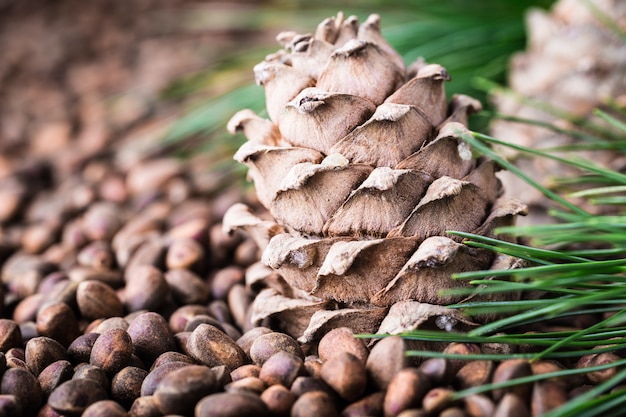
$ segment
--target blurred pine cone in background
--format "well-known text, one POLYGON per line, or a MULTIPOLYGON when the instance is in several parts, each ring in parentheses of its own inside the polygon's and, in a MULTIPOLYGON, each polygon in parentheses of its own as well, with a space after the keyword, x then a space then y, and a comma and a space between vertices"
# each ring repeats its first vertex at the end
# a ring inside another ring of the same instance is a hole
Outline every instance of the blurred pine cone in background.
MULTIPOLYGON (((626 108, 626 2, 618 0, 559 0, 550 12, 532 8, 527 15, 528 48, 524 51, 513 57, 509 74, 509 83, 512 90, 521 96, 568 114, 570 119, 585 119, 599 122, 592 114, 594 108, 601 108, 620 118, 619 112, 611 112, 609 102, 613 101, 619 107, 626 108)), ((491 136, 531 148, 544 148, 572 144, 572 137, 528 124, 497 120, 492 127, 491 136)), ((556 177, 574 177, 581 174, 571 168, 545 158, 524 157, 508 149, 507 153, 525 173, 545 186, 552 187, 556 177)), ((546 208, 550 203, 540 192, 508 172, 502 172, 500 177, 508 194, 513 195, 529 204, 531 212, 522 222, 535 224, 549 221, 545 218, 546 208)), ((498 94, 495 98, 498 110, 506 115, 550 123, 566 128, 572 127, 572 123, 537 107, 526 104, 520 98, 505 94, 498 94)), ((577 153, 596 163, 614 170, 623 171, 626 167, 626 161, 621 153, 609 150, 577 153)), ((599 208, 584 206, 588 210, 598 212, 599 208)))
POLYGON ((235 155, 235 159, 247 165, 260 202, 269 212, 269 218, 256 217, 247 206, 235 205, 224 216, 225 227, 246 229, 263 249, 262 262, 274 270, 257 265, 247 279, 264 288, 254 300, 251 320, 258 323, 264 320, 303 341, 315 340, 317 334, 332 327, 347 326, 358 332, 393 332, 431 325, 448 328, 465 318, 441 305, 460 301, 465 297, 442 294, 444 290, 469 284, 450 278, 456 272, 502 267, 509 259, 494 258, 493 253, 464 246, 445 231, 456 230, 492 236, 494 227, 512 223, 516 215, 525 213, 525 206, 517 200, 503 197, 494 162, 474 158, 470 147, 458 136, 465 128, 468 114, 480 109, 480 103, 469 97, 456 94, 448 103, 443 84, 451 78, 442 66, 418 61, 407 68, 401 56, 381 37, 379 16, 372 15, 360 25, 356 17, 339 16, 322 21, 313 35, 284 32, 277 37, 283 48, 255 67, 257 82, 265 88, 268 120, 244 109, 230 120, 230 131, 243 131, 248 140, 235 155))

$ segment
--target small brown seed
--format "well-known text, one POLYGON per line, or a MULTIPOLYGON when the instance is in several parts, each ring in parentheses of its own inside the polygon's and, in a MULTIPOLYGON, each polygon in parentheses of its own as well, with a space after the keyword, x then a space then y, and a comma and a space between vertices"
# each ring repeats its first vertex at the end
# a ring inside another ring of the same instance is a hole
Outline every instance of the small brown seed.
POLYGON ((212 202, 203 198, 199 199, 195 198, 196 199, 188 199, 183 202, 176 205, 169 214, 168 223, 173 227, 180 225, 192 220, 201 219, 209 221, 215 218, 213 216, 214 208, 212 202))
POLYGON ((93 280, 104 283, 114 288, 120 288, 124 283, 123 274, 118 270, 114 270, 98 269, 93 267, 83 266, 73 266, 68 272, 69 278, 74 285, 84 281, 93 280))
POLYGON ((39 412, 36 417, 59 417, 60 415, 58 412, 53 409, 50 405, 46 403, 43 406, 39 411, 39 412))
POLYGON ((194 359, 182 353, 173 350, 166 352, 162 353, 153 363, 151 367, 151 371, 162 365, 173 362, 182 362, 192 364, 196 364, 194 359))
POLYGON ((112 400, 102 400, 94 403, 87 407, 82 414, 81 417, 99 417, 103 416, 112 417, 126 417, 127 415, 126 409, 116 402, 112 400))
POLYGON ((226 299, 231 288, 236 284, 240 284, 244 283, 244 272, 242 268, 237 266, 229 266, 216 272, 214 276, 210 280, 210 288, 212 297, 215 299, 227 300, 226 299))
POLYGON ((250 295, 243 284, 235 284, 230 289, 228 293, 227 300, 234 321, 236 325, 243 329, 247 329, 247 313, 252 300, 250 295))
POLYGON ((192 413, 197 402, 204 397, 209 395, 218 389, 215 376, 213 372, 207 367, 200 365, 189 365, 173 371, 165 376, 158 385, 154 393, 155 401, 160 411, 164 414, 177 414, 186 415, 192 413))
POLYGON ((159 269, 163 269, 165 263, 164 259, 166 250, 166 243, 164 239, 158 235, 153 237, 147 236, 147 239, 143 239, 126 263, 124 275, 127 283, 137 274, 137 270, 145 266, 151 266, 159 269))
POLYGON ((59 230, 59 226, 50 222, 44 222, 46 221, 27 225, 23 231, 21 241, 22 247, 25 252, 34 254, 43 252, 47 248, 56 241, 59 230))
POLYGON ((36 329, 36 325, 33 321, 30 321, 20 324, 20 330, 22 335, 23 343, 24 343, 33 338, 39 336, 39 335, 36 329))
POLYGON ((395 374, 396 374, 402 369, 410 365, 410 361, 405 354, 407 348, 405 340, 399 336, 392 336, 381 339, 377 342, 371 350, 366 363, 366 368, 374 386, 381 390, 386 390, 389 383, 395 374))
POLYGON ((93 241, 100 240, 106 241, 110 240, 122 225, 122 221, 121 210, 115 204, 104 202, 99 202, 91 205, 84 215, 82 224, 84 233, 93 241))
POLYGON ((569 391, 568 396, 568 398, 573 399, 583 394, 594 388, 593 387, 592 385, 583 385, 581 386, 576 387, 569 391))
MULTIPOLYGON (((558 362, 551 360, 540 360, 531 362, 531 367, 533 375, 540 375, 562 371, 566 368, 558 362)), ((571 387, 582 385, 583 381, 583 376, 577 375, 571 375, 566 378, 560 377, 550 378, 546 380, 552 382, 559 384, 565 388, 563 389, 568 389, 571 387)))
POLYGON ((235 392, 231 393, 219 393, 207 396, 200 401, 195 408, 195 417, 268 417, 271 415, 267 407, 258 395, 242 392, 235 392))
POLYGON ((161 242, 161 235, 160 231, 154 230, 148 230, 135 234, 130 234, 122 239, 116 240, 124 234, 118 233, 113 242, 113 246, 115 253, 115 257, 117 264, 127 270, 131 270, 139 265, 160 265, 164 263, 165 246, 161 242))
POLYGON ((140 214, 129 218, 112 239, 112 245, 114 248, 130 237, 156 231, 160 232, 164 226, 165 219, 169 214, 171 210, 171 204, 160 201, 154 202, 142 210, 140 214))
POLYGON ((116 401, 125 407, 130 407, 136 398, 138 398, 141 394, 141 387, 144 380, 148 373, 148 371, 132 366, 127 366, 114 375, 111 381, 111 399, 116 401))
POLYGON ((471 417, 491 417, 495 410, 495 406, 492 400, 488 397, 484 395, 479 394, 475 394, 464 398, 465 408, 466 413, 471 417))
POLYGON ((417 408, 421 404, 425 394, 430 388, 431 383, 425 375, 417 368, 410 367, 399 370, 393 377, 389 383, 385 394, 383 407, 385 416, 396 416, 401 412, 408 409, 417 408))
POLYGON ((531 412, 532 416, 540 416, 564 404, 568 401, 567 393, 561 384, 550 381, 543 381, 539 382, 535 382, 533 385, 531 401, 531 412))
POLYGON ((75 302, 72 305, 72 297, 75 301, 75 288, 77 284, 70 281, 67 272, 57 271, 49 274, 44 277, 37 289, 38 293, 48 294, 47 300, 53 302, 64 302, 73 307, 75 307, 75 302), (69 287, 70 285, 74 286, 73 289, 66 290, 65 287, 69 287), (51 297, 50 293, 55 293, 51 297))
POLYGON ((506 393, 502 398, 498 404, 493 417, 530 417, 530 413, 527 404, 520 397, 513 393, 506 393))
MULTIPOLYGON (((99 320, 95 326, 88 331, 101 334, 113 329, 121 329, 127 331, 129 327, 129 324, 127 320, 121 317, 109 317, 111 318, 103 319, 99 320)), ((95 320, 92 324, 96 324, 95 320)))
POLYGON ((157 159, 147 160, 133 166, 127 173, 126 182, 127 189, 134 194, 139 194, 147 190, 151 191, 160 189, 171 179, 183 174, 182 162, 177 159, 168 157, 163 157, 157 159))
POLYGON ((170 228, 167 232, 167 237, 172 238, 188 238, 193 239, 206 246, 208 242, 209 225, 210 221, 206 218, 197 218, 193 219, 190 219, 177 224, 170 228))
POLYGON ((190 238, 175 238, 170 244, 167 250, 166 257, 166 267, 170 270, 179 269, 194 270, 198 269, 200 270, 204 269, 203 263, 205 258, 204 249, 198 242, 190 238))
POLYGON ((299 398, 302 395, 307 392, 322 391, 331 396, 333 400, 338 399, 338 394, 325 382, 321 379, 307 376, 301 376, 296 378, 292 384, 290 391, 299 398))
POLYGON ((349 352, 341 352, 323 363, 320 374, 322 379, 338 393, 343 398, 349 402, 353 402, 359 399, 365 391, 367 383, 367 376, 365 367, 361 360, 349 352))
POLYGON ((209 227, 209 247, 212 258, 216 265, 228 265, 230 258, 230 256, 238 244, 243 240, 243 236, 239 233, 228 233, 224 231, 222 223, 219 222, 209 227))
POLYGON ((175 343, 167 322, 161 315, 154 312, 146 312, 134 318, 130 324, 127 331, 131 338, 134 351, 141 359, 150 364, 160 355, 168 351, 175 350, 175 343))
POLYGON ((379 391, 365 397, 358 401, 352 403, 342 410, 341 415, 343 417, 378 416, 383 415, 383 403, 385 394, 379 391))
POLYGON ((286 334, 278 332, 271 332, 271 333, 260 335, 254 340, 250 347, 250 357, 255 364, 262 366, 271 356, 280 351, 286 351, 304 359, 304 355, 298 342, 292 337, 286 334))
POLYGON ((5 355, 6 355, 6 359, 9 360, 13 358, 25 361, 25 349, 24 349, 20 347, 16 347, 8 350, 5 355))
POLYGON ((19 326, 27 322, 36 320, 36 315, 39 309, 46 298, 45 294, 36 293, 25 297, 18 303, 13 312, 13 319, 19 326))
POLYGON ((319 378, 320 376, 321 368, 323 364, 322 360, 316 355, 309 355, 305 357, 304 366, 308 374, 308 375, 319 378))
POLYGON ((224 300, 214 300, 208 305, 209 313, 211 316, 216 318, 221 324, 228 323, 232 324, 233 320, 228 306, 224 300))
POLYGON ((36 326, 39 335, 51 338, 59 342, 62 346, 67 347, 75 339, 80 335, 78 321, 74 312, 66 303, 55 303, 46 306, 41 309, 37 315, 36 320, 36 326))
POLYGON ((107 374, 112 375, 118 372, 131 363, 133 351, 133 346, 131 337, 127 332, 121 329, 112 329, 100 335, 94 343, 90 357, 90 364, 94 365, 103 369, 107 374))
MULTIPOLYGON (((481 354, 480 348, 478 345, 467 343, 451 343, 444 349, 444 353, 449 354, 465 355, 476 354, 481 354)), ((456 374, 462 367, 468 363, 466 360, 460 359, 450 359, 449 362, 453 374, 456 374)))
POLYGON ((184 331, 187 324, 191 319, 197 315, 205 314, 209 314, 207 306, 197 305, 186 305, 180 307, 173 312, 170 317, 168 321, 171 331, 175 334, 184 331))
POLYGON ((260 259, 260 255, 259 248, 255 241, 250 238, 245 239, 237 246, 233 255, 233 260, 235 264, 245 267, 249 267, 260 259))
POLYGON ((136 399, 133 403, 129 411, 128 416, 131 417, 161 417, 162 414, 157 405, 153 396, 141 396, 136 399))
POLYGON ((22 408, 20 403, 15 395, 0 394, 0 415, 5 416, 22 416, 22 408))
POLYGON ((99 271, 111 269, 115 264, 115 258, 110 244, 106 241, 96 241, 90 243, 81 249, 76 256, 76 259, 79 264, 83 266, 92 268, 99 271))
POLYGON ((229 337, 226 334, 215 327, 208 324, 201 324, 192 332, 187 342, 187 349, 192 357, 210 367, 222 365, 226 365, 231 371, 247 363, 248 359, 244 351, 229 337))
POLYGON ((420 409, 413 409, 409 410, 406 410, 400 413, 397 417, 427 417, 427 416, 426 412, 420 409))
POLYGON ((100 335, 99 333, 86 333, 76 338, 69 346, 67 350, 70 359, 72 363, 77 364, 83 362, 89 362, 90 357, 92 348, 95 341, 100 335))
MULTIPOLYGON (((611 367, 606 369, 586 373, 587 379, 593 384, 599 384, 604 382, 616 375, 619 370, 618 367, 611 367)), ((610 364, 622 359, 619 356, 611 352, 604 352, 592 355, 586 367, 590 367, 610 364)))
POLYGON ((0 379, 4 373, 8 368, 6 360, 6 356, 5 356, 4 352, 0 352, 0 379))
POLYGON ((236 381, 233 381, 224 387, 226 392, 245 392, 252 393, 256 395, 259 395, 266 389, 267 385, 263 381, 256 377, 245 377, 247 378, 240 379, 236 381))
POLYGON ((63 415, 74 416, 80 416, 88 406, 98 401, 106 400, 107 396, 106 391, 95 381, 88 379, 73 379, 63 383, 51 393, 49 398, 48 403, 54 410, 63 415))
POLYGON ((124 309, 122 304, 115 291, 108 285, 98 281, 89 280, 78 284, 76 296, 79 310, 83 318, 92 320, 100 318, 105 318, 123 315, 124 309))
POLYGON ((36 415, 42 404, 43 397, 43 393, 37 380, 30 372, 23 368, 11 368, 4 372, 0 384, 0 394, 15 396, 24 415, 36 415))
POLYGON ((222 332, 226 333, 224 328, 220 322, 211 316, 207 314, 199 314, 190 319, 185 326, 184 331, 189 332, 193 332, 193 330, 201 324, 206 323, 204 324, 209 324, 217 328, 222 332))
POLYGON ((224 330, 224 331, 230 338, 234 340, 238 340, 242 335, 241 331, 235 327, 235 326, 228 323, 221 323, 220 325, 224 330))
POLYGON ((321 338, 318 345, 318 355, 322 361, 326 361, 337 354, 344 351, 351 353, 361 360, 365 364, 369 354, 369 350, 362 339, 357 339, 353 331, 349 328, 345 327, 332 329, 321 338))
POLYGON ((193 332, 181 332, 174 334, 174 339, 176 343, 177 349, 183 353, 191 357, 193 357, 190 353, 189 349, 188 348, 188 341, 192 333, 193 332))
POLYGON ((86 379, 92 380, 102 387, 106 391, 108 391, 110 386, 110 382, 109 378, 103 369, 99 367, 86 363, 83 363, 76 366, 72 378, 77 380, 86 379))
POLYGON ((173 297, 176 302, 181 305, 192 304, 202 304, 207 302, 210 295, 208 286, 206 284, 198 275, 191 271, 186 269, 170 269, 165 273, 164 277, 171 291, 173 297))
POLYGON ((21 368, 27 370, 28 370, 28 368, 25 361, 24 360, 17 357, 9 356, 7 356, 6 359, 8 368, 21 368))
POLYGON ((12 320, 6 319, 0 319, 0 352, 5 352, 14 347, 18 347, 22 345, 22 336, 20 328, 16 322, 12 320))
POLYGON ((186 362, 170 362, 157 367, 149 372, 144 379, 141 386, 140 391, 141 396, 149 396, 153 395, 158 385, 165 376, 170 373, 183 367, 191 365, 190 363, 186 362))
POLYGON ((77 249, 82 247, 88 242, 88 238, 83 229, 82 224, 82 219, 75 219, 67 222, 63 228, 62 232, 61 241, 62 245, 71 249, 77 249))
POLYGON ((295 378, 304 373, 304 367, 303 360, 298 356, 286 351, 279 351, 270 357, 263 365, 260 372, 259 377, 267 386, 278 384, 282 385, 289 388, 295 379, 295 378))
POLYGON ((236 342, 244 351, 246 355, 250 356, 250 350, 252 345, 256 340, 259 337, 263 335, 268 334, 273 332, 272 330, 266 327, 254 327, 243 334, 236 342))
POLYGON ((271 385, 260 396, 261 400, 265 403, 271 415, 278 417, 289 417, 291 409, 296 399, 296 397, 289 389, 282 385, 271 385))
POLYGON ((255 364, 248 364, 241 366, 231 372, 231 379, 234 381, 248 377, 252 376, 253 377, 259 377, 261 369, 262 368, 255 364))
POLYGON ((291 410, 291 417, 315 417, 319 416, 334 417, 339 417, 338 410, 330 396, 326 393, 322 391, 314 391, 310 392, 307 392, 301 395, 294 403, 291 410))
MULTIPOLYGON (((492 382, 496 384, 528 376, 532 374, 532 369, 529 362, 524 359, 512 359, 501 362, 496 368, 493 375, 492 382)), ((510 392, 516 394, 520 398, 525 400, 529 398, 532 385, 527 383, 518 385, 505 389, 495 389, 493 392, 493 398, 498 402, 506 393, 510 392)))
POLYGON ((40 372, 37 379, 44 395, 44 398, 48 398, 51 392, 55 389, 62 383, 71 379, 74 372, 74 370, 70 362, 66 360, 60 360, 50 364, 40 372))
POLYGON ((451 407, 442 411, 439 415, 439 417, 468 417, 468 413, 467 415, 464 410, 458 407, 451 407))
POLYGON ((422 373, 435 383, 445 384, 453 376, 449 362, 443 358, 429 358, 422 363, 419 368, 422 373))
POLYGON ((67 353, 65 349, 60 343, 53 339, 46 337, 37 337, 28 341, 24 350, 25 356, 25 361, 29 370, 36 376, 46 367, 55 361, 67 359, 67 353))
POLYGON ((3 263, 2 270, 2 282, 7 286, 9 290, 20 298, 24 298, 34 294, 42 280, 46 275, 54 270, 53 266, 38 256, 28 254, 21 252, 16 252, 3 263))
POLYGON ((153 311, 157 310, 164 304, 169 293, 169 287, 161 271, 154 266, 150 265, 143 265, 135 268, 126 274, 126 284, 124 295, 124 302, 126 309, 130 312, 141 310, 149 310, 153 311))
POLYGON ((432 414, 438 413, 447 408, 453 405, 452 396, 454 392, 450 389, 446 388, 438 387, 434 388, 427 392, 422 401, 422 407, 427 413, 432 414))
POLYGON ((223 387, 232 382, 233 382, 229 369, 224 365, 213 367, 211 369, 214 374, 215 374, 218 387, 223 387))
POLYGON ((457 373, 455 379, 455 383, 460 389, 464 389, 483 385, 489 382, 495 367, 494 361, 480 360, 475 360, 465 364, 457 373))

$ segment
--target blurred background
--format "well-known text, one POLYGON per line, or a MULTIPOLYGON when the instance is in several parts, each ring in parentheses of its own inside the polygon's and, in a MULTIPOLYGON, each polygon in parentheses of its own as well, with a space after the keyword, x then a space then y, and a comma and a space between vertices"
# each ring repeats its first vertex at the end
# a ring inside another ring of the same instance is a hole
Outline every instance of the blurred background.
MULTIPOLYGON (((444 65, 452 76, 452 82, 447 85, 449 95, 461 92, 477 97, 488 107, 488 99, 475 80, 482 78, 505 84, 507 64, 512 53, 525 48, 524 14, 532 7, 549 8, 551 0, 488 0, 469 2, 461 0, 362 1, 204 1, 170 0, 83 1, 79 0, 1 0, 0 5, 0 152, 6 172, 9 159, 33 157, 59 152, 71 145, 72 152, 61 160, 70 165, 77 154, 103 149, 130 136, 140 136, 161 151, 187 155, 207 151, 213 153, 217 164, 225 158, 224 166, 233 169, 228 156, 238 145, 238 138, 228 137, 224 124, 236 110, 247 107, 263 112, 263 90, 255 84, 251 67, 277 48, 274 38, 282 30, 312 32, 320 21, 341 11, 348 15, 357 15, 362 22, 371 12, 381 14, 383 33, 409 64, 418 57, 444 65)), ((472 122, 475 129, 485 126, 487 120, 479 118, 472 122)))

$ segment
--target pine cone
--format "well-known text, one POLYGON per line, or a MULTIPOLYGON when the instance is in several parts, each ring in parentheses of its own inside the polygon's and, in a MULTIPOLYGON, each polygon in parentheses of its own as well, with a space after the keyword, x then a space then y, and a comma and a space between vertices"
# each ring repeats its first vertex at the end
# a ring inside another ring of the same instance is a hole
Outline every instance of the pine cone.
POLYGON ((517 200, 501 198, 502 190, 493 161, 474 159, 468 145, 459 136, 471 112, 480 110, 480 102, 461 94, 447 101, 443 84, 451 78, 443 67, 418 61, 407 69, 401 57, 380 34, 378 15, 372 15, 360 26, 356 17, 345 18, 340 14, 321 23, 314 35, 300 35, 290 32, 277 36, 284 48, 255 67, 256 79, 265 88, 269 121, 245 109, 234 116, 229 123, 230 132, 243 131, 249 140, 236 152, 235 159, 247 165, 261 204, 268 209, 272 219, 261 219, 241 204, 232 207, 223 220, 227 229, 242 228, 253 236, 263 251, 262 262, 276 272, 266 270, 263 280, 270 288, 262 290, 253 303, 253 322, 273 317, 280 329, 308 341, 327 328, 345 325, 361 332, 408 330, 428 323, 450 328, 451 323, 470 323, 459 313, 439 306, 465 299, 441 291, 469 284, 451 279, 452 273, 508 265, 512 261, 504 256, 496 259, 491 252, 466 246, 445 231, 456 230, 492 236, 494 227, 511 224, 515 216, 525 212, 525 206, 517 200))
MULTIPOLYGON (((568 113, 575 117, 600 122, 591 115, 594 108, 606 108, 607 100, 614 100, 626 106, 626 44, 617 31, 598 19, 596 9, 614 22, 622 31, 626 31, 626 2, 619 0, 592 0, 588 3, 578 0, 559 0, 550 12, 534 9, 527 14, 527 29, 529 40, 527 50, 514 56, 510 64, 509 81, 511 89, 519 95, 568 113)), ((571 136, 559 134, 533 125, 499 120, 492 125, 491 135, 519 145, 534 148, 547 148, 571 144, 573 140, 571 136)), ((538 157, 528 158, 506 147, 503 152, 516 162, 523 171, 544 186, 553 187, 555 177, 578 177, 582 173, 557 162, 538 157)), ((508 172, 500 174, 506 192, 521 199, 531 207, 530 214, 524 221, 531 224, 550 222, 549 218, 543 218, 550 203, 540 192, 508 172)), ((518 97, 501 94, 494 97, 499 111, 505 114, 554 124, 561 127, 571 127, 571 123, 520 101, 518 97)), ((618 171, 626 169, 626 159, 614 150, 576 153, 596 163, 618 171)), ((576 203, 593 212, 599 213, 600 207, 593 208, 580 199, 576 203)))

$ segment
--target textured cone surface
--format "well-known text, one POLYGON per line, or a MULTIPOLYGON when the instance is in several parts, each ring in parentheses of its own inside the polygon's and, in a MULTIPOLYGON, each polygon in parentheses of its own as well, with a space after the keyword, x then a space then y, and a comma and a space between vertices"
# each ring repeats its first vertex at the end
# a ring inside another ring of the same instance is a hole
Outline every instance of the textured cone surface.
POLYGON ((444 67, 419 61, 408 67, 380 34, 379 16, 373 15, 360 25, 355 17, 345 18, 340 14, 321 23, 315 34, 281 33, 277 39, 284 47, 254 68, 258 83, 265 88, 269 120, 264 120, 245 109, 234 116, 229 125, 231 132, 243 131, 249 141, 234 155, 236 160, 247 165, 260 201, 279 225, 274 227, 245 213, 246 220, 237 219, 242 207, 238 206, 225 227, 244 228, 249 234, 256 227, 263 227, 257 242, 263 251, 262 262, 280 273, 285 282, 300 291, 288 294, 275 288, 263 290, 253 304, 253 320, 273 319, 305 341, 331 327, 345 324, 360 332, 375 332, 393 304, 406 301, 420 318, 419 323, 434 324, 446 309, 439 307, 429 312, 429 306, 461 301, 463 297, 442 294, 441 290, 467 285, 450 278, 453 273, 492 267, 492 253, 467 247, 445 233, 448 229, 492 235, 493 227, 512 223, 516 215, 525 213, 525 206, 516 200, 501 198, 502 190, 493 162, 474 159, 470 147, 461 139, 469 113, 480 109, 480 103, 469 97, 457 95, 448 103, 443 84, 451 79, 444 67))
MULTIPOLYGON (((613 100, 623 107, 626 103, 626 47, 623 34, 626 30, 626 2, 618 0, 591 0, 587 2, 575 0, 559 0, 550 11, 532 10, 528 13, 526 25, 529 39, 527 49, 513 58, 510 65, 509 80, 510 87, 518 96, 500 94, 495 97, 496 104, 500 112, 509 115, 554 124, 560 127, 570 127, 570 123, 534 106, 527 105, 518 97, 523 97, 570 114, 573 118, 596 120, 591 114, 595 108, 606 108, 608 101, 613 100), (597 17, 603 15, 616 24, 616 28, 612 28, 597 17)), ((528 124, 497 121, 492 126, 492 136, 520 145, 532 148, 547 148, 572 144, 572 137, 528 124)), ((543 185, 551 188, 555 178, 579 176, 581 172, 560 163, 543 158, 525 158, 509 148, 503 148, 524 172, 543 185)), ((530 224, 550 221, 545 216, 546 208, 550 206, 550 201, 537 190, 507 171, 499 174, 507 194, 514 195, 531 206, 530 215, 522 221, 530 224)), ((589 151, 576 154, 606 167, 620 171, 626 169, 626 162, 622 156, 612 151, 589 151)), ((585 204, 584 209, 595 211, 599 209, 585 204)), ((585 201, 576 201, 582 205, 585 201)))

